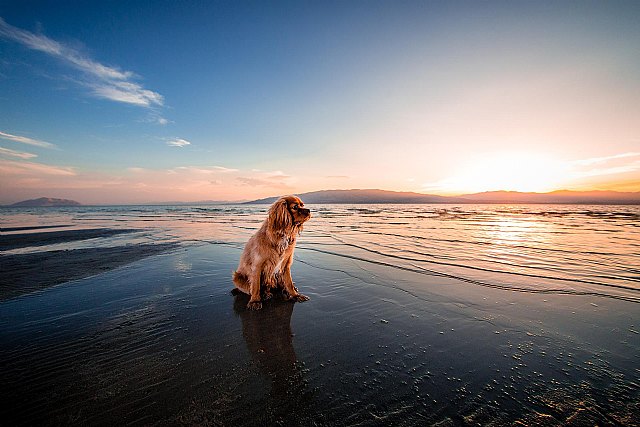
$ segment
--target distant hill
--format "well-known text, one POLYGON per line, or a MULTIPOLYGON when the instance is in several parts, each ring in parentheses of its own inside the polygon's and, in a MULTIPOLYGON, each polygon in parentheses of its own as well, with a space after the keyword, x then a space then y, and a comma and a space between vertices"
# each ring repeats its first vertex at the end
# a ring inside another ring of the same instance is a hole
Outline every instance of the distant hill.
POLYGON ((74 206, 78 206, 82 205, 78 202, 73 200, 53 198, 46 198, 42 198, 27 200, 12 204, 11 207, 55 207, 74 206))
MULTIPOLYGON (((528 193, 504 191, 487 192, 450 197, 410 192, 400 192, 372 189, 354 189, 350 190, 326 190, 297 194, 305 203, 316 204, 433 204, 437 203, 458 204, 488 203, 495 204, 511 203, 516 204, 640 204, 640 192, 625 192, 603 191, 580 192, 563 190, 547 193, 528 193)), ((279 197, 270 197, 247 202, 245 204, 271 204, 279 197)))
MULTIPOLYGON (((409 192, 398 192, 373 189, 353 189, 349 190, 325 190, 298 194, 305 203, 322 204, 373 204, 377 203, 414 204, 443 203, 459 203, 464 201, 459 198, 424 194, 409 192)), ((246 204, 271 204, 279 198, 277 197, 270 197, 249 202, 246 204)))

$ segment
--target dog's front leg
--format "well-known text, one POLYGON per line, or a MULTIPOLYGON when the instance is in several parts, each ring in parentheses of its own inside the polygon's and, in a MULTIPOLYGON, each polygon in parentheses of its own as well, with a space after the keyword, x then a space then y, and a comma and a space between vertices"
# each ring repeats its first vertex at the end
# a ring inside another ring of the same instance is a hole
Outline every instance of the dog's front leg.
POLYGON ((261 271, 261 267, 255 269, 252 273, 250 280, 250 300, 247 305, 247 308, 251 310, 260 310, 262 307, 260 291, 261 271))
POLYGON ((308 301, 309 297, 299 293, 294 285, 291 274, 291 267, 293 260, 293 252, 289 257, 287 261, 284 265, 282 273, 284 287, 289 296, 289 299, 293 299, 298 302, 308 301))

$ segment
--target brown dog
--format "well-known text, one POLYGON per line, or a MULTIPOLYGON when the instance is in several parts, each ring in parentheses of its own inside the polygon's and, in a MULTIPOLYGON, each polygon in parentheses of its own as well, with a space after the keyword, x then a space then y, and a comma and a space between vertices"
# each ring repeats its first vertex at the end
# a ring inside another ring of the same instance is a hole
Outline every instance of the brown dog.
POLYGON ((297 196, 283 196, 270 207, 267 218, 259 229, 248 241, 241 256, 238 268, 233 274, 233 280, 236 288, 251 296, 246 308, 257 310, 262 309, 261 296, 261 282, 264 289, 264 300, 271 299, 271 289, 282 288, 287 298, 300 302, 306 301, 310 298, 298 293, 292 280, 290 271, 297 237, 303 228, 303 223, 307 221, 311 216, 310 210, 305 208, 303 203, 297 196))

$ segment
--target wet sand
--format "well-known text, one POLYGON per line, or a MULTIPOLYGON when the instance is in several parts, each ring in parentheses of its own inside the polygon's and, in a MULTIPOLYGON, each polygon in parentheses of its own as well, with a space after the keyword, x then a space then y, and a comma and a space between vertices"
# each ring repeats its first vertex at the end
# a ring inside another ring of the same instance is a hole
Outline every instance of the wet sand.
POLYGON ((132 245, 102 248, 92 248, 48 251, 35 253, 7 255, 0 255, 0 301, 31 293, 52 286, 98 274, 130 263, 146 257, 176 248, 176 244, 137 244, 132 245))
POLYGON ((159 254, 104 273, 0 302, 0 360, 3 403, 0 418, 10 425, 86 424, 91 425, 486 425, 637 425, 640 418, 638 303, 592 296, 534 294, 475 286, 449 278, 422 274, 301 248, 297 250, 292 274, 300 291, 312 298, 306 303, 292 303, 273 298, 258 312, 246 311, 246 296, 231 296, 230 272, 236 267, 241 247, 227 244, 202 244, 159 254))

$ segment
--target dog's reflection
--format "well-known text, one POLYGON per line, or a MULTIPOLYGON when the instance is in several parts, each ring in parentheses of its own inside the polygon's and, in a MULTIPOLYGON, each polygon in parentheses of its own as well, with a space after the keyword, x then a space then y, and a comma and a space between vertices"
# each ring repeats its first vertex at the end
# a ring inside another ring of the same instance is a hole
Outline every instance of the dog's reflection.
POLYGON ((271 381, 271 390, 270 397, 274 399, 273 403, 277 406, 286 403, 287 407, 291 408, 292 400, 301 403, 304 396, 305 384, 301 367, 297 360, 292 341, 293 336, 290 324, 292 314, 296 304, 290 301, 284 301, 276 296, 271 300, 265 303, 262 310, 255 311, 247 309, 248 295, 241 293, 236 293, 234 297, 234 311, 241 318, 243 334, 249 352, 254 361, 260 369, 271 381))

